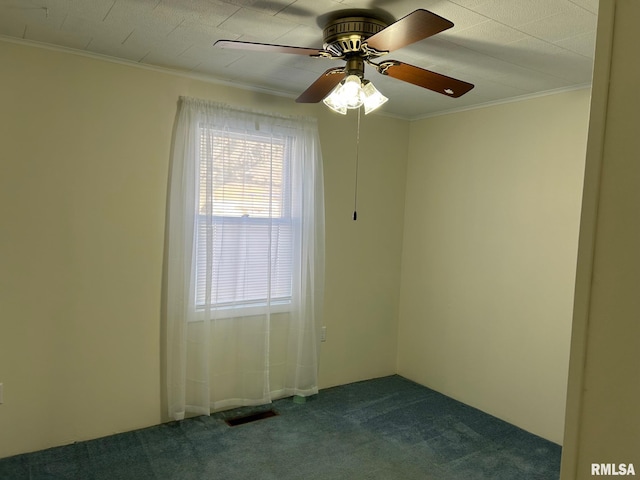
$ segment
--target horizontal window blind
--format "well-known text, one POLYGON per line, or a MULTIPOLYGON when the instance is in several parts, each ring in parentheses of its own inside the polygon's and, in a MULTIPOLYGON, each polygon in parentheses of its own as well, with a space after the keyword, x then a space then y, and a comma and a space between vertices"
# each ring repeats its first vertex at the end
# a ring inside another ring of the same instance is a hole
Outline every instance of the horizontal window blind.
POLYGON ((196 247, 196 305, 210 304, 216 307, 247 306, 289 301, 291 297, 293 256, 291 205, 290 167, 286 136, 235 132, 203 126, 200 130, 199 183, 196 247))

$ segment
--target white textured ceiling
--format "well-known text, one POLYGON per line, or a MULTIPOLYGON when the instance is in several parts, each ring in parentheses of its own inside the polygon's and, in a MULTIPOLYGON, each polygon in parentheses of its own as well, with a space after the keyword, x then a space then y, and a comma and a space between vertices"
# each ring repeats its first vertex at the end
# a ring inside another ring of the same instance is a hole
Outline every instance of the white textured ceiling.
POLYGON ((2 37, 44 43, 144 64, 189 72, 237 85, 285 95, 294 99, 328 68, 343 65, 340 61, 285 54, 262 53, 214 48, 213 43, 220 39, 238 40, 322 48, 322 21, 332 12, 363 7, 398 19, 419 8, 427 9, 453 22, 453 28, 396 51, 383 58, 403 61, 475 84, 475 88, 464 96, 454 99, 381 75, 370 68, 365 73, 390 100, 382 109, 386 113, 406 118, 415 118, 538 93, 587 85, 591 82, 598 0, 220 0, 0 0, 0 33, 2 37))

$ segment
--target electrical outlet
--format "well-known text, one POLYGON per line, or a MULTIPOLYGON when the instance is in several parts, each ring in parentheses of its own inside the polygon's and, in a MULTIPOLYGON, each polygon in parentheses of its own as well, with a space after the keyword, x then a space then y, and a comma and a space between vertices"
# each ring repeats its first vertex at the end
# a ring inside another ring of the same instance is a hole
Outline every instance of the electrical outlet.
POLYGON ((321 331, 321 342, 325 342, 326 340, 326 326, 322 326, 321 331))

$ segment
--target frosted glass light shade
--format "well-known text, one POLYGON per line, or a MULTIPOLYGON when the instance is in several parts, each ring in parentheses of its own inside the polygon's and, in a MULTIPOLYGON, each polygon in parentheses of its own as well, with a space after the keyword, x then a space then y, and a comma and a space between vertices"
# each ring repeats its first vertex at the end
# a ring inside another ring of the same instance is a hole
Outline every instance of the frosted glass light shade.
POLYGON ((366 82, 362 89, 362 93, 365 115, 378 108, 386 102, 388 101, 388 98, 381 94, 375 87, 371 82, 366 82))
POLYGON ((342 84, 339 84, 328 96, 323 99, 323 103, 327 106, 334 111, 343 115, 346 115, 347 111, 347 108, 342 99, 341 95, 338 94, 338 90, 342 88, 342 84))
POLYGON ((354 109, 359 108, 363 104, 362 91, 362 86, 360 78, 355 75, 350 75, 345 80, 340 91, 344 103, 348 109, 354 109))

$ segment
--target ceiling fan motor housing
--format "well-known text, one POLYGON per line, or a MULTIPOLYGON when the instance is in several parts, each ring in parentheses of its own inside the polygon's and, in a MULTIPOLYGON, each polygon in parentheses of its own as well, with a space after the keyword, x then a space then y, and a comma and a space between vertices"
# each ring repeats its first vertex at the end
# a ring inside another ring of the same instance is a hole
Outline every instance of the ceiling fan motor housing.
POLYGON ((351 53, 361 52, 362 45, 366 39, 386 28, 387 24, 380 20, 374 18, 364 17, 346 17, 334 20, 328 23, 323 32, 324 42, 324 48, 336 56, 340 57, 347 56, 351 53))

